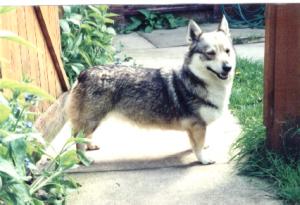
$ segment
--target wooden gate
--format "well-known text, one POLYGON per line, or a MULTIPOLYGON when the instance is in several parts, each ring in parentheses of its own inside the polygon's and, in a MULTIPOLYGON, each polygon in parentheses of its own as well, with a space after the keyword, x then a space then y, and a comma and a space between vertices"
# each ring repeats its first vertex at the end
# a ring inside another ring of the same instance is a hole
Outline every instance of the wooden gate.
POLYGON ((0 40, 0 57, 5 59, 5 63, 1 62, 0 73, 0 77, 17 80, 21 81, 23 77, 31 79, 32 83, 40 87, 45 90, 50 94, 56 97, 68 89, 69 85, 60 56, 61 52, 59 20, 59 11, 57 6, 39 6, 37 7, 19 7, 14 11, 0 15, 0 30, 8 30, 16 33, 36 46, 37 50, 32 49, 10 41, 4 40, 0 40))
POLYGON ((288 119, 299 118, 300 116, 300 4, 289 4, 287 5, 267 5, 266 22, 266 33, 265 58, 264 105, 264 121, 267 128, 268 142, 269 146, 275 150, 281 150, 282 146, 281 132, 282 126, 288 119))

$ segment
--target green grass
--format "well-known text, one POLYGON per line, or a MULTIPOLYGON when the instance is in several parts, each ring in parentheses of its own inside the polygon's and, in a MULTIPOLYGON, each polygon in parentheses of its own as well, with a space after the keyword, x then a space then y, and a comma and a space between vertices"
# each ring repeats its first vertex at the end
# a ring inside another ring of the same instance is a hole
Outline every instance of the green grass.
POLYGON ((263 122, 263 107, 262 103, 263 91, 263 63, 260 61, 254 61, 246 59, 238 59, 236 75, 234 82, 230 106, 231 110, 233 110, 234 115, 238 117, 243 130, 240 137, 233 146, 233 149, 236 153, 233 158, 237 163, 237 166, 239 173, 244 175, 258 177, 269 182, 274 189, 279 198, 290 204, 300 204, 300 161, 287 154, 285 155, 272 152, 267 149, 265 141, 266 137, 266 131, 263 122))

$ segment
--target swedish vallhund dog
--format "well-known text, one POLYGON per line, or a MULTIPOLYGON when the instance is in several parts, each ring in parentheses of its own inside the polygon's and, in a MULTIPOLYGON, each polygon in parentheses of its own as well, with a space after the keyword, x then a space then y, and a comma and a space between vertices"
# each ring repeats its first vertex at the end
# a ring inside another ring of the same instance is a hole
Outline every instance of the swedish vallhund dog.
MULTIPOLYGON (((111 112, 115 112, 142 126, 152 126, 167 129, 186 130, 190 140, 192 149, 200 163, 205 164, 215 163, 203 154, 204 143, 207 125, 219 118, 228 106, 234 75, 236 62, 236 57, 229 31, 228 22, 224 16, 216 31, 210 32, 203 32, 195 22, 191 20, 188 26, 187 39, 189 43, 189 49, 184 58, 183 66, 178 70, 172 70, 141 68, 120 66, 96 66, 81 72, 73 88, 61 96, 35 123, 37 129, 47 138, 53 138, 67 121, 70 120, 74 134, 82 131, 87 138, 91 138, 92 134, 106 115, 111 112)), ((97 149, 98 147, 90 143, 85 148, 81 145, 76 147, 80 149, 97 149)))

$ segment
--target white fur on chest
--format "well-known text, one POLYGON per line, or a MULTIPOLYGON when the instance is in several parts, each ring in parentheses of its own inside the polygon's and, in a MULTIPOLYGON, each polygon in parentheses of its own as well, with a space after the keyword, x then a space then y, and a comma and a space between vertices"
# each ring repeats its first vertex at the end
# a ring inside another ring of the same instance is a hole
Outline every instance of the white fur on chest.
POLYGON ((231 86, 229 85, 221 85, 223 86, 217 85, 211 85, 213 86, 208 86, 208 93, 207 100, 213 104, 217 106, 217 108, 209 106, 203 105, 199 108, 198 112, 201 118, 202 119, 208 124, 209 124, 219 118, 227 108, 228 106, 230 94, 231 86))

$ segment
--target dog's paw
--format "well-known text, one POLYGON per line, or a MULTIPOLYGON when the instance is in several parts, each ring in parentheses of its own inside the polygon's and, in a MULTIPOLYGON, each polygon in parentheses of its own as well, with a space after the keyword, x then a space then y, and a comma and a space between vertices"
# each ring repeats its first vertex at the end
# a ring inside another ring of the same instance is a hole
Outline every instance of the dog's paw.
POLYGON ((50 164, 51 159, 45 155, 43 155, 40 160, 36 163, 36 166, 38 170, 42 170, 50 164))
POLYGON ((87 144, 86 150, 98 150, 101 148, 97 145, 93 144, 87 144))
POLYGON ((208 165, 216 163, 215 162, 215 161, 204 155, 206 154, 202 153, 204 152, 202 151, 197 154, 197 158, 200 163, 204 165, 208 165))

